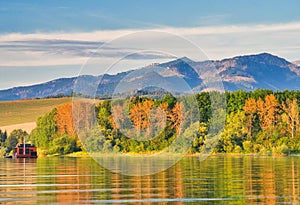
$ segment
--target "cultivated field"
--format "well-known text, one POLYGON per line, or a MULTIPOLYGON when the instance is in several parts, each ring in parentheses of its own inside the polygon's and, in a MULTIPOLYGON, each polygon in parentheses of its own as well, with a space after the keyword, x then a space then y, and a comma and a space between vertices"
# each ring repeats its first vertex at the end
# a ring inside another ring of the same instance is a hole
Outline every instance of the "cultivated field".
POLYGON ((5 130, 2 128, 9 128, 8 130, 15 128, 28 128, 30 131, 34 126, 35 121, 36 123, 37 118, 50 111, 55 107, 62 104, 67 103, 71 103, 72 98, 51 98, 49 99, 34 99, 26 100, 10 101, 0 102, 0 129, 5 130))

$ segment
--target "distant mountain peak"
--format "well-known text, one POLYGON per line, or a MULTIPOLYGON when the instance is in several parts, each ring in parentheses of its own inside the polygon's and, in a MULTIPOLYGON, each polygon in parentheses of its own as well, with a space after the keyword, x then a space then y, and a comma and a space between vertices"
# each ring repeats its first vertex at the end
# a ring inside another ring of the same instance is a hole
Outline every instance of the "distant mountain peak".
POLYGON ((191 79, 198 78, 198 74, 194 68, 193 69, 192 65, 195 62, 190 59, 186 57, 184 57, 165 63, 159 64, 159 68, 160 67, 172 70, 172 71, 181 75, 185 76, 185 78, 189 78, 191 79))
POLYGON ((194 61, 189 58, 184 56, 185 57, 178 58, 174 60, 164 63, 160 63, 159 66, 165 67, 169 66, 167 67, 175 66, 181 64, 187 64, 187 65, 194 62, 194 61))
POLYGON ((239 56, 232 58, 235 60, 237 60, 241 62, 242 63, 247 63, 249 62, 266 64, 275 65, 280 67, 284 67, 290 65, 291 63, 286 60, 285 59, 275 55, 268 53, 265 52, 263 53, 248 55, 239 56))
POLYGON ((178 59, 179 60, 183 61, 187 63, 194 62, 194 61, 189 58, 185 56, 178 59))
POLYGON ((269 53, 264 52, 258 54, 238 56, 221 60, 212 60, 197 62, 192 60, 187 57, 183 57, 164 63, 157 63, 146 66, 137 70, 132 70, 112 75, 106 74, 99 76, 81 76, 78 78, 61 78, 40 84, 18 87, 0 91, 0 100, 13 100, 29 98, 40 98, 50 96, 54 96, 60 94, 67 95, 74 91, 73 87, 82 83, 82 87, 88 87, 93 85, 101 80, 101 84, 98 88, 96 95, 110 95, 114 93, 116 88, 125 80, 129 83, 134 82, 138 83, 142 82, 146 82, 151 85, 156 82, 166 82, 180 90, 181 88, 180 82, 184 81, 193 89, 201 90, 203 86, 203 79, 211 79, 212 71, 216 71, 222 80, 226 90, 233 91, 239 89, 251 90, 259 88, 285 90, 285 89, 294 90, 300 90, 300 67, 295 64, 295 62, 291 63, 285 59, 269 53))

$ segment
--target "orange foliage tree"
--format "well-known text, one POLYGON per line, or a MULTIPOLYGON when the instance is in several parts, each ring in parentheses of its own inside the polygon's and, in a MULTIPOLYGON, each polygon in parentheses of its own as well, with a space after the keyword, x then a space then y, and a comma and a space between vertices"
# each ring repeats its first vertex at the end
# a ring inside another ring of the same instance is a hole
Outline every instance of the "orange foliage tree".
POLYGON ((130 110, 130 112, 129 116, 133 123, 133 124, 138 131, 139 132, 148 128, 150 128, 150 112, 151 110, 154 106, 154 102, 151 100, 147 100, 143 102, 138 102, 134 104, 130 110))
POLYGON ((262 99, 258 99, 257 103, 257 107, 260 121, 260 125, 263 130, 266 130, 272 128, 277 123, 278 119, 278 104, 276 98, 273 94, 271 94, 266 96, 264 102, 262 99))
POLYGON ((183 104, 181 103, 176 102, 175 106, 173 108, 171 113, 172 113, 170 118, 172 125, 173 128, 175 128, 177 133, 180 133, 181 123, 183 119, 183 104))
POLYGON ((252 98, 248 98, 245 102, 244 111, 247 117, 246 124, 246 126, 248 130, 250 136, 252 135, 253 125, 254 115, 257 111, 257 105, 256 100, 252 98))
POLYGON ((75 136, 76 131, 75 130, 73 119, 72 110, 72 105, 70 104, 66 104, 59 106, 55 109, 57 109, 57 113, 54 118, 54 119, 56 122, 58 130, 58 133, 62 135, 67 134, 70 136, 75 136))

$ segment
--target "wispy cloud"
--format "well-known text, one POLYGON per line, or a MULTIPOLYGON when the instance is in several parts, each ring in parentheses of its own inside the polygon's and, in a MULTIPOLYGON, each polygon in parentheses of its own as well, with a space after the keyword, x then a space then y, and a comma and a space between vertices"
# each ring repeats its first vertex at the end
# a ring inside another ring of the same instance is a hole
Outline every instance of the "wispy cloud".
POLYGON ((2 41, 0 44, 0 50, 1 54, 0 66, 35 66, 58 65, 62 65, 83 64, 89 57, 98 58, 117 58, 140 59, 138 60, 147 59, 161 59, 169 58, 169 56, 151 53, 136 53, 134 49, 125 47, 120 48, 116 47, 103 46, 105 42, 97 41, 88 41, 69 39, 57 39, 53 38, 41 39, 37 35, 35 38, 24 36, 22 40, 18 36, 17 40, 2 41))
MULTIPOLYGON (((88 32, 58 33, 37 33, 29 34, 15 33, 0 35, 0 66, 30 66, 63 65, 78 65, 82 64, 91 56, 102 58, 109 58, 126 56, 132 60, 139 59, 137 60, 155 58, 160 59, 171 58, 168 54, 143 54, 136 53, 132 45, 125 45, 122 47, 113 47, 111 43, 109 47, 103 47, 105 42, 109 42, 115 39, 126 38, 142 30, 128 29, 122 30, 111 30, 88 32), (101 52, 97 49, 101 46, 101 52)), ((271 52, 282 56, 292 60, 296 60, 300 58, 299 54, 300 44, 300 22, 293 23, 262 25, 244 25, 205 27, 183 28, 166 27, 162 28, 154 29, 154 31, 164 32, 181 36, 190 40, 202 49, 210 58, 219 59, 231 56, 250 53, 266 52, 271 52)), ((171 46, 163 39, 161 39, 161 48, 171 46)), ((182 54, 189 56, 189 51, 183 49, 182 54)), ((136 46, 139 43, 137 38, 136 46)), ((151 47, 151 41, 148 46, 151 47)), ((147 47, 147 44, 142 47, 147 47)))

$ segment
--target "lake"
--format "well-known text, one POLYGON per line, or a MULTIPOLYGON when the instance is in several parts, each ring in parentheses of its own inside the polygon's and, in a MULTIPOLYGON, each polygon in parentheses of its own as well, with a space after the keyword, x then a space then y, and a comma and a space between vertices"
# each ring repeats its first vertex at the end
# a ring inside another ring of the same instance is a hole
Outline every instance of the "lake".
POLYGON ((34 159, 0 159, 0 203, 14 204, 51 204, 55 203, 70 204, 129 204, 144 203, 149 204, 153 203, 164 204, 172 203, 183 204, 187 203, 198 204, 255 204, 259 203, 272 204, 299 203, 300 157, 244 156, 210 156, 204 161, 200 162, 197 156, 186 157, 170 168, 160 173, 144 176, 130 176, 114 173, 102 167, 89 157, 50 157, 34 159))

